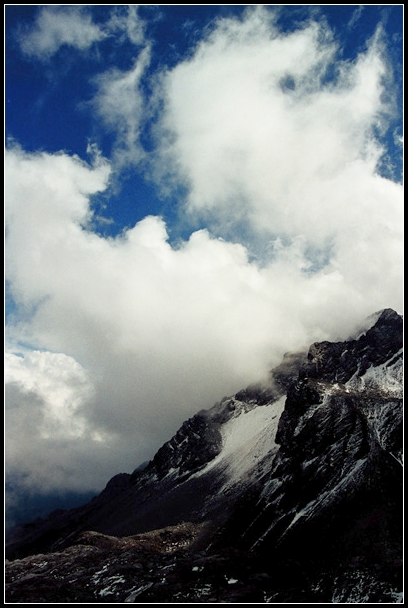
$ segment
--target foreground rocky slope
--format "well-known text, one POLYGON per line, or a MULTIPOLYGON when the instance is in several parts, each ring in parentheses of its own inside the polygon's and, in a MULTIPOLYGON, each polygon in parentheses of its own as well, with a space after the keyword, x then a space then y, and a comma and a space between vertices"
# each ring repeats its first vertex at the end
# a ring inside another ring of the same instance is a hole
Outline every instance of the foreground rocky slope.
POLYGON ((269 387, 252 386, 192 417, 160 450, 143 471, 114 477, 100 495, 80 509, 57 513, 47 520, 16 530, 8 546, 9 558, 18 558, 7 566, 9 601, 172 602, 196 601, 257 602, 399 602, 401 566, 402 504, 402 318, 389 308, 373 317, 358 337, 345 342, 312 344, 307 355, 287 355, 281 365, 273 371, 269 387))

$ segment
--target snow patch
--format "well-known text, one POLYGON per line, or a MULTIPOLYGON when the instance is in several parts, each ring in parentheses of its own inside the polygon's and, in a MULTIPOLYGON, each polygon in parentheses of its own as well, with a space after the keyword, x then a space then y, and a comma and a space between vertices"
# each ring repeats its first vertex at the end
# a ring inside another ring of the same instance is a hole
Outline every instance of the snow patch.
POLYGON ((245 479, 251 472, 271 450, 277 450, 278 446, 275 441, 279 420, 284 408, 286 396, 282 396, 279 400, 268 405, 258 406, 247 412, 242 408, 240 409, 241 402, 236 401, 237 415, 228 420, 220 429, 222 440, 222 450, 211 462, 195 475, 203 475, 216 467, 222 469, 227 473, 228 481, 224 486, 224 490, 235 482, 245 479))
POLYGON ((118 584, 122 584, 126 582, 124 577, 120 575, 115 575, 106 579, 105 584, 108 583, 108 584, 105 588, 98 590, 98 594, 103 597, 114 593, 115 588, 118 584))
POLYGON ((402 397, 403 366, 402 355, 403 349, 399 351, 383 364, 376 366, 371 365, 361 377, 356 374, 346 383, 346 388, 356 391, 361 391, 369 389, 379 389, 391 393, 397 397, 402 397))

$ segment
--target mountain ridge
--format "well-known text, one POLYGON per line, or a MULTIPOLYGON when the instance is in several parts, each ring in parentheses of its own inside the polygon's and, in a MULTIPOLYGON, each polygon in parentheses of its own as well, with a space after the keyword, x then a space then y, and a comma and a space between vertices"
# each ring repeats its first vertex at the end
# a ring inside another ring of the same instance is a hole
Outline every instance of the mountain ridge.
MULTIPOLYGON (((198 528, 208 560, 232 551, 238 552, 255 577, 259 560, 270 559, 281 576, 279 581, 271 582, 273 568, 262 565, 263 581, 251 586, 267 601, 277 601, 281 598, 311 597, 352 598, 355 594, 349 582, 360 571, 363 590, 371 598, 396 597, 401 557, 402 491, 401 481, 402 427, 402 317, 389 308, 372 315, 373 323, 349 341, 313 343, 307 353, 287 354, 280 365, 272 371, 269 385, 252 385, 200 412, 185 422, 174 436, 162 446, 144 469, 113 477, 99 496, 83 507, 56 514, 39 525, 34 526, 8 547, 9 558, 22 558, 35 552, 67 551, 77 537, 92 529, 95 534, 127 537, 189 524, 198 528), (293 588, 291 568, 295 562, 300 582, 293 588)), ((132 601, 153 601, 170 589, 154 580, 150 587, 134 597, 132 601)), ((229 585, 223 601, 232 601, 229 585)), ((210 596, 214 593, 211 584, 202 580, 202 588, 211 587, 210 596)), ((186 592, 185 600, 194 598, 186 592)))

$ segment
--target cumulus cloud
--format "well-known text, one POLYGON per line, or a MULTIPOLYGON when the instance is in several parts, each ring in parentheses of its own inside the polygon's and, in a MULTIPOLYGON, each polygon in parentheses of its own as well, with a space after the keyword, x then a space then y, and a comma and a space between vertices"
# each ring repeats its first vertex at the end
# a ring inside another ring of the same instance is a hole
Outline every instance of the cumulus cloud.
POLYGON ((386 291, 395 303, 400 297, 402 222, 401 186, 378 175, 377 166, 383 151, 376 136, 393 110, 392 98, 386 93, 391 80, 379 29, 367 48, 353 63, 338 60, 338 49, 327 26, 312 22, 293 32, 281 34, 266 16, 265 8, 257 7, 243 20, 223 20, 199 46, 193 57, 163 75, 162 90, 165 109, 161 120, 158 173, 185 186, 188 192, 186 207, 190 214, 206 218, 220 234, 234 235, 243 222, 268 242, 304 243, 305 264, 316 265, 316 255, 330 269, 339 269, 346 282, 357 290, 386 291))
POLYGON ((178 65, 165 75, 163 85, 165 108, 160 136, 168 135, 167 147, 161 142, 160 166, 186 185, 189 191, 188 207, 191 212, 210 211, 221 216, 240 213, 258 229, 292 236, 302 234, 310 240, 320 242, 354 220, 358 221, 355 202, 349 195, 354 183, 369 182, 374 178, 375 166, 382 152, 373 135, 373 129, 378 127, 387 108, 383 101, 385 69, 378 40, 352 64, 336 62, 336 79, 327 81, 327 72, 334 64, 337 48, 325 26, 314 23, 289 34, 281 34, 261 18, 266 9, 258 8, 242 23, 236 20, 224 21, 198 48, 193 58, 178 65))
POLYGON ((115 448, 117 438, 107 432, 98 431, 85 414, 94 390, 88 372, 71 357, 64 354, 30 350, 19 354, 6 353, 5 360, 5 452, 6 488, 5 492, 6 526, 10 527, 19 521, 36 517, 42 497, 54 497, 54 506, 64 506, 64 500, 78 496, 85 502, 85 496, 100 491, 108 479, 122 469, 131 470, 135 463, 123 462, 123 455, 115 448))
MULTIPOLYGON (((77 465, 79 452, 92 463, 103 450, 99 438, 107 438, 102 469, 112 471, 112 462, 131 468, 146 458, 175 430, 182 420, 221 397, 265 375, 287 349, 305 347, 313 339, 325 338, 342 329, 347 330, 365 314, 385 303, 385 296, 379 293, 377 302, 365 300, 352 284, 348 284, 339 270, 309 274, 303 271, 302 246, 283 247, 269 267, 261 268, 249 261, 245 247, 216 239, 204 230, 196 232, 176 250, 169 245, 165 225, 159 217, 148 217, 115 239, 105 239, 85 229, 90 213, 87 195, 105 185, 108 171, 105 165, 93 169, 66 155, 28 155, 16 150, 7 153, 8 195, 8 273, 14 299, 28 311, 27 321, 15 325, 13 338, 55 352, 28 358, 24 364, 17 358, 11 358, 20 398, 9 401, 18 420, 27 420, 29 395, 35 395, 37 404, 30 414, 43 421, 29 426, 34 448, 29 459, 18 460, 38 474, 44 455, 39 445, 54 446, 51 455, 65 436, 67 449, 77 446, 73 462, 77 465), (36 382, 32 381, 33 361, 36 365, 36 382), (67 386, 65 393, 59 389, 64 382, 67 386), (56 402, 51 396, 61 393, 56 402), (117 458, 110 457, 113 448, 117 458)), ((9 436, 18 437, 15 426, 9 436)))
POLYGON ((92 16, 81 6, 46 6, 41 9, 34 24, 28 31, 20 32, 19 39, 22 51, 27 55, 39 58, 48 58, 55 54, 63 44, 82 50, 89 48, 92 44, 105 38, 107 34, 100 27, 92 21, 92 16))
MULTIPOLYGON (((312 340, 346 338, 365 316, 386 306, 401 310, 402 216, 402 186, 375 173, 381 150, 373 134, 388 110, 383 93, 386 68, 378 39, 352 63, 339 63, 335 80, 326 77, 338 49, 324 25, 310 24, 292 33, 280 34, 263 8, 257 8, 242 20, 221 20, 189 59, 181 62, 157 81, 163 103, 159 126, 160 142, 151 160, 154 177, 187 187, 186 208, 192 217, 205 215, 212 230, 198 230, 175 247, 170 244, 166 225, 160 217, 149 216, 113 239, 92 232, 92 196, 108 187, 111 166, 98 155, 91 166, 67 154, 28 154, 16 147, 6 152, 7 279, 19 313, 10 330, 11 468, 25 465, 31 472, 31 484, 40 484, 45 447, 61 466, 60 484, 84 488, 96 466, 98 478, 131 469, 154 453, 186 417, 264 376, 286 351, 306 348, 312 340), (261 264, 250 256, 236 229, 232 241, 219 238, 246 222, 255 238, 269 244, 261 264), (18 357, 16 347, 20 343, 31 344, 37 352, 18 357), (16 441, 19 433, 26 439, 20 460, 16 441), (20 420, 30 420, 31 434, 25 433, 20 420)), ((143 112, 137 86, 149 57, 146 50, 129 72, 108 72, 100 81, 99 96, 95 101, 100 117, 118 133, 124 155, 134 146, 143 112)))
MULTIPOLYGON (((58 438, 61 434, 64 438, 68 436, 77 437, 83 434, 84 428, 80 418, 77 419, 77 412, 82 402, 88 398, 88 382, 85 370, 73 359, 61 353, 56 353, 32 351, 27 353, 24 357, 6 353, 6 384, 21 387, 29 395, 34 395, 41 400, 46 411, 42 411, 41 420, 36 421, 41 424, 41 436, 45 438, 52 436, 58 438)), ((32 426, 37 427, 36 423, 28 426, 27 431, 30 431, 32 426)))

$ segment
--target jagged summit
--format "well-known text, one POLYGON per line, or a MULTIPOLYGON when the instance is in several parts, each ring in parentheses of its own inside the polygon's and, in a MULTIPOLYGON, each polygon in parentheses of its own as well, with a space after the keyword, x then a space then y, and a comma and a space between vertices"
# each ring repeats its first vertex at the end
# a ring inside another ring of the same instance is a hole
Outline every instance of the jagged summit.
POLYGON ((372 323, 359 333, 358 337, 347 341, 334 343, 328 342, 315 343, 311 345, 308 354, 308 362, 300 372, 304 376, 314 377, 318 376, 331 381, 347 382, 355 373, 360 377, 364 375, 370 366, 377 366, 388 361, 393 355, 398 356, 403 345, 402 328, 403 323, 402 317, 389 308, 377 313, 377 319, 372 318, 372 323))
POLYGON ((395 323, 402 323, 402 316, 397 313, 397 312, 390 308, 386 308, 378 311, 368 316, 359 326, 356 331, 354 335, 350 336, 347 341, 360 339, 359 338, 379 322, 380 320, 380 324, 384 326, 395 323))
MULTIPOLYGON (((272 371, 269 385, 252 385, 193 416, 160 448, 150 463, 130 474, 115 475, 100 495, 83 507, 60 513, 40 524, 23 527, 7 548, 10 558, 42 552, 48 554, 41 559, 64 571, 74 550, 81 560, 92 545, 92 563, 82 567, 89 591, 72 591, 67 601, 107 601, 160 602, 170 597, 179 602, 388 602, 398 601, 400 591, 402 518, 402 317, 389 308, 375 314, 356 337, 343 342, 312 343, 308 352, 285 356, 281 364, 272 371), (139 559, 142 545, 146 550, 145 558, 151 567, 124 570, 118 551, 127 551, 129 560, 139 559), (161 538, 160 551, 150 540, 161 538), (101 580, 109 592, 101 596, 101 580), (111 573, 109 586, 104 573, 111 573)), ((29 557, 10 564, 10 600, 17 599, 36 560, 29 557)), ((44 601, 44 595, 32 589, 31 601, 44 601)))

